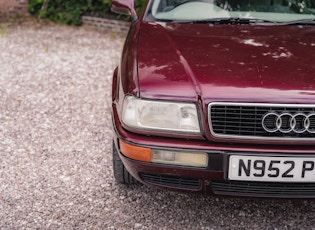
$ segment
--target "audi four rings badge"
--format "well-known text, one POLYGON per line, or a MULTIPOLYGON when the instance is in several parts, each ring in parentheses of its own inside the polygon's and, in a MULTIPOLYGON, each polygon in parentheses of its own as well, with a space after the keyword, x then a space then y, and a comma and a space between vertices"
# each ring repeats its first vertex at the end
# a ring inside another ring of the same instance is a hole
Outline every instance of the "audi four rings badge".
POLYGON ((274 133, 278 131, 282 133, 288 133, 292 132, 297 133, 305 133, 303 132, 315 133, 315 113, 307 113, 309 114, 302 113, 298 113, 292 114, 288 112, 279 113, 273 112, 269 112, 263 116, 262 122, 262 126, 265 131, 269 133, 274 133))

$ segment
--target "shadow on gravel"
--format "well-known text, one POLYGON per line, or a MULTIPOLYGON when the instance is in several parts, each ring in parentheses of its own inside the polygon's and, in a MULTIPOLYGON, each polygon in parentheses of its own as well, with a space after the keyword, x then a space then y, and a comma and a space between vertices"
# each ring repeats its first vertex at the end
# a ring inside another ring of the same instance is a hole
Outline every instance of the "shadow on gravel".
POLYGON ((148 228, 153 226, 157 228, 168 229, 216 229, 220 228, 229 229, 275 229, 310 228, 315 225, 314 212, 315 203, 313 200, 265 199, 234 198, 218 197, 213 197, 204 195, 180 193, 173 191, 167 191, 143 185, 139 186, 127 186, 118 185, 118 191, 119 197, 123 200, 126 213, 135 213, 131 218, 135 220, 142 227, 148 228))

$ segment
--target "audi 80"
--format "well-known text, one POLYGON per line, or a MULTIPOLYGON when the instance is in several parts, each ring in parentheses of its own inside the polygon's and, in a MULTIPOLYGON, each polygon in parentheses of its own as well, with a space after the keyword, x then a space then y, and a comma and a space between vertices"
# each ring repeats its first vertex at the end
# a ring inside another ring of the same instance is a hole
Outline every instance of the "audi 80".
POLYGON ((120 63, 114 71, 112 84, 113 162, 114 175, 117 181, 124 184, 140 183, 178 190, 228 196, 272 197, 287 198, 315 198, 315 0, 148 0, 139 12, 136 12, 133 0, 112 0, 112 11, 123 14, 131 15, 132 21, 122 52, 120 63))

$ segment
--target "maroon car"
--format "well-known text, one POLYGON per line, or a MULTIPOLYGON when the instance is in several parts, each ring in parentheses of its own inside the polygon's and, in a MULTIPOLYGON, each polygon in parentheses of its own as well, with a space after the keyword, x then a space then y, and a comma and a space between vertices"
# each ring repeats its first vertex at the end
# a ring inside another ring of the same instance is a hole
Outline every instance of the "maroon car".
POLYGON ((114 131, 113 146, 113 162, 114 174, 117 181, 125 184, 140 183, 172 189, 221 195, 265 197, 315 198, 315 0, 149 0, 137 15, 133 0, 112 0, 112 10, 119 13, 132 15, 133 20, 123 48, 121 60, 113 75, 112 94, 112 114, 114 131))

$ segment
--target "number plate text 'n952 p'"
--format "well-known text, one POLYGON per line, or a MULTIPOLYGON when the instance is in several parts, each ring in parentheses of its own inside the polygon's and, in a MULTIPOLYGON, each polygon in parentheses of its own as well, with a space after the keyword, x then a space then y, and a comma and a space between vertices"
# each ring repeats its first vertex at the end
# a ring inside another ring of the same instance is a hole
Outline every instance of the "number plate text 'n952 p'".
POLYGON ((315 182, 315 157, 277 157, 249 156, 231 155, 229 159, 229 163, 228 180, 254 181, 281 182, 315 182))

